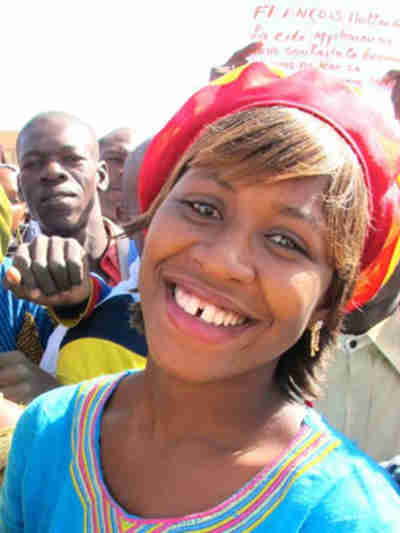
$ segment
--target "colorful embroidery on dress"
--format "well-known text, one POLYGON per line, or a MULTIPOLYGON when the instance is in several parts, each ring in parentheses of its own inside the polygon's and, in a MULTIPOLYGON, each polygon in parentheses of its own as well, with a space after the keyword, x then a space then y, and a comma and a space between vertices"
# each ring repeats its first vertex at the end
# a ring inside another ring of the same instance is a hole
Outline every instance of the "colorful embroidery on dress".
POLYGON ((84 519, 83 532, 88 533, 121 533, 157 533, 198 531, 204 533, 211 532, 248 532, 256 530, 280 504, 284 500, 294 483, 312 467, 320 462, 334 449, 340 445, 340 441, 325 433, 305 425, 288 452, 271 470, 263 470, 230 498, 208 511, 174 519, 144 519, 127 514, 113 499, 106 488, 102 477, 96 440, 96 430, 103 407, 119 380, 112 380, 108 377, 98 381, 87 390, 88 385, 82 385, 77 396, 72 435, 73 458, 70 468, 72 479, 84 511, 84 519))

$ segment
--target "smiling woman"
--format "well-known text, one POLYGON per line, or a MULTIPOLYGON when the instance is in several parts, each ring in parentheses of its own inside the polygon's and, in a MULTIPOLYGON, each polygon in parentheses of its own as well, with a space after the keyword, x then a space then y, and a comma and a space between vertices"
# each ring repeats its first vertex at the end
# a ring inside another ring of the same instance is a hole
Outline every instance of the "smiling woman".
POLYGON ((129 371, 47 394, 29 406, 15 432, 0 508, 3 531, 186 531, 359 532, 395 532, 398 528, 400 499, 385 472, 319 416, 305 401, 318 395, 319 374, 346 311, 373 298, 394 268, 399 238, 398 153, 386 153, 387 140, 398 142, 394 128, 366 105, 348 86, 315 70, 281 78, 262 64, 255 63, 236 70, 196 93, 155 137, 146 152, 139 178, 139 199, 143 213, 126 231, 146 231, 139 285, 141 303, 133 318, 136 325, 144 327, 149 347, 148 365, 143 372, 129 371))
MULTIPOLYGON (((163 198, 167 197, 166 205, 171 205, 170 213, 180 215, 179 202, 196 212, 210 241, 217 244, 217 232, 226 230, 226 226, 232 221, 243 227, 246 219, 245 208, 258 220, 259 241, 249 243, 249 249, 242 253, 247 259, 260 246, 263 253, 261 266, 257 265, 258 274, 264 279, 263 270, 267 270, 280 295, 278 299, 284 299, 284 287, 277 285, 285 266, 290 267, 287 281, 291 284, 295 278, 294 263, 298 264, 300 269, 324 261, 336 272, 326 296, 322 298, 327 311, 318 357, 312 358, 306 357, 308 350, 298 346, 282 348, 278 355, 284 354, 276 371, 283 390, 295 398, 299 393, 307 399, 313 399, 318 391, 318 369, 323 367, 325 349, 337 332, 343 315, 338 309, 351 293, 356 275, 369 222, 368 197, 357 157, 341 136, 330 126, 313 116, 297 109, 275 106, 242 111, 223 118, 206 128, 199 139, 185 152, 151 210, 131 228, 134 232, 138 224, 142 227, 150 226, 151 234, 158 235, 160 241, 155 246, 158 251, 162 249, 162 242, 169 242, 157 224, 150 224, 155 212, 157 222, 164 209, 163 198), (272 272, 273 265, 267 261, 267 250, 273 251, 281 260, 272 272), (184 187, 190 175, 198 190, 184 187), (204 224, 206 218, 218 218, 221 222, 204 224), (349 234, 349 242, 343 241, 342 236, 349 234), (174 185, 182 179, 183 184, 173 189, 174 185), (174 198, 183 189, 183 198, 174 198), (194 168, 198 179, 193 179, 194 168), (234 205, 245 209, 240 211, 234 205)), ((169 228, 170 240, 177 244, 185 229, 180 227, 171 232, 171 220, 161 222, 160 226, 169 228)), ((234 238, 230 238, 226 248, 232 255, 234 247, 234 238)), ((308 346, 310 334, 306 331, 300 341, 308 346)), ((211 262, 216 253, 208 250, 207 261, 211 262)), ((184 269, 188 264, 189 258, 183 261, 184 269)), ((144 277, 149 270, 143 267, 144 277)), ((193 234, 193 222, 189 231, 193 234)), ((289 301, 294 297, 287 295, 289 301)))

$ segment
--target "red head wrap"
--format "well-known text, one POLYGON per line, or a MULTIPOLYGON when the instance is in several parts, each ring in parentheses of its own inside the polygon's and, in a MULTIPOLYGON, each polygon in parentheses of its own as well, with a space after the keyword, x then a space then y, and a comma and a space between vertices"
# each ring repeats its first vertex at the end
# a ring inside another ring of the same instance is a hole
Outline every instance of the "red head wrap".
POLYGON ((374 101, 367 103, 358 90, 343 81, 317 70, 304 70, 287 77, 261 63, 253 63, 236 69, 206 86, 194 94, 155 137, 146 152, 141 168, 138 187, 140 208, 143 212, 149 207, 185 150, 192 144, 204 127, 226 115, 251 108, 278 105, 297 108, 310 113, 331 125, 348 143, 357 156, 362 167, 366 186, 369 190, 372 227, 367 236, 362 257, 362 269, 352 298, 347 307, 347 312, 359 307, 373 298, 390 277, 399 261, 400 255, 400 192, 398 182, 400 171, 400 139, 395 121, 385 118, 379 109, 373 110, 374 101))

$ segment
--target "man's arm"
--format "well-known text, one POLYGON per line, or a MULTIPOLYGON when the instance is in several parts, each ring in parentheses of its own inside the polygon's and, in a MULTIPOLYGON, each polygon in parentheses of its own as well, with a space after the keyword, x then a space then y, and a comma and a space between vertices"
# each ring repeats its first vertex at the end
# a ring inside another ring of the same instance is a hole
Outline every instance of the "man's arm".
POLYGON ((57 387, 60 385, 54 377, 39 368, 36 364, 31 362, 22 352, 18 351, 0 352, 0 389, 6 398, 12 401, 22 404, 26 404, 42 393, 57 387))
MULTIPOLYGON (((23 244, 19 247, 14 258, 13 265, 7 272, 4 282, 4 287, 11 290, 17 298, 22 298, 48 307, 57 320, 71 326, 91 312, 95 305, 104 295, 106 284, 102 284, 98 278, 89 276, 86 255, 78 243, 69 239, 40 235, 32 243, 23 244)), ((27 403, 40 394, 60 385, 57 380, 33 362, 19 350, 0 353, 0 389, 8 399, 21 403, 27 403)))

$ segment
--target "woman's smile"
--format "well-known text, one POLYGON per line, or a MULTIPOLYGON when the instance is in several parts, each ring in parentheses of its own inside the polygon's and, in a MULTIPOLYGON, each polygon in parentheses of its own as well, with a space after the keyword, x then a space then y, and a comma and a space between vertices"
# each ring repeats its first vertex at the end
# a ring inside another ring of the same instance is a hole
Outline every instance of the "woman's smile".
POLYGON ((242 334, 258 322, 241 313, 234 310, 228 306, 224 307, 218 305, 214 302, 219 298, 214 298, 210 301, 199 296, 183 285, 171 284, 167 284, 167 313, 169 318, 175 327, 179 329, 185 334, 193 337, 200 341, 208 344, 226 342, 242 334))
POLYGON ((189 314, 197 317, 209 324, 216 326, 228 327, 242 325, 248 320, 245 316, 238 314, 233 311, 229 311, 202 300, 181 287, 176 286, 172 289, 175 302, 176 302, 179 307, 189 314))
POLYGON ((262 364, 276 363, 278 357, 297 341, 316 314, 330 284, 332 269, 328 263, 320 198, 326 182, 324 178, 300 178, 270 183, 232 184, 204 170, 191 169, 182 177, 157 212, 147 234, 142 264, 140 288, 148 338, 152 340, 151 353, 166 359, 162 364, 185 367, 190 370, 191 359, 199 371, 199 361, 204 360, 201 374, 247 371, 262 364), (184 342, 185 357, 177 356, 184 342), (239 352, 239 363, 231 364, 239 352), (226 350, 225 364, 221 353, 226 350), (219 363, 212 369, 216 358, 219 363))

